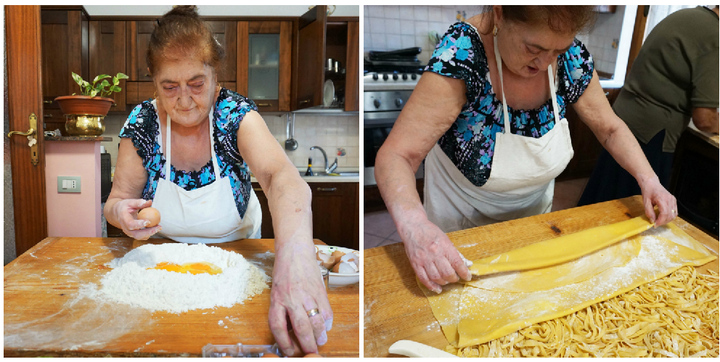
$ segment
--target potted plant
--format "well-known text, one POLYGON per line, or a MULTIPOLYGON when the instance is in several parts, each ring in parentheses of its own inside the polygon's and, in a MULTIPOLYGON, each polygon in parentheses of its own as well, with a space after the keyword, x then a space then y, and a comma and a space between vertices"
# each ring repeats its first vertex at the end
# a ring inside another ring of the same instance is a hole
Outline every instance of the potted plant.
POLYGON ((73 72, 72 76, 75 81, 80 87, 82 95, 77 95, 63 96, 55 98, 56 101, 65 115, 66 120, 65 127, 68 134, 76 136, 100 136, 104 131, 105 127, 103 121, 114 101, 112 98, 107 98, 114 92, 120 92, 119 83, 121 79, 128 79, 127 75, 119 73, 112 78, 112 85, 108 79, 112 77, 105 74, 98 75, 94 79, 92 84, 82 79, 82 77, 73 72))

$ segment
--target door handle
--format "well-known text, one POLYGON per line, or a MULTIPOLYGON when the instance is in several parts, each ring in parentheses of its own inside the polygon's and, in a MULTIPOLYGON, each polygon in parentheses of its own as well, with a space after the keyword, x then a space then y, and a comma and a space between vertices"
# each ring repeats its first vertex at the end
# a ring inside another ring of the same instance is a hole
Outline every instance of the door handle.
POLYGON ((322 187, 318 187, 317 190, 317 191, 324 192, 333 192, 337 190, 337 188, 336 187, 326 188, 322 187))
POLYGON ((262 107, 268 107, 272 105, 269 103, 257 103, 257 106, 262 107))
POLYGON ((7 136, 10 138, 11 136, 16 135, 26 136, 29 141, 28 145, 31 149, 31 162, 35 167, 39 162, 38 154, 37 147, 38 147, 36 138, 37 132, 37 117, 34 112, 29 117, 29 121, 30 127, 27 132, 13 131, 9 132, 7 136))

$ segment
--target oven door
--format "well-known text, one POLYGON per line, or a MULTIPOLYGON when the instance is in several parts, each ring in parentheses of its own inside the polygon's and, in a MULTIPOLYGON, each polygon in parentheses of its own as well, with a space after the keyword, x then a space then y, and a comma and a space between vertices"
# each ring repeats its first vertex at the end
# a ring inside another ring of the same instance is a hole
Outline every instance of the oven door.
MULTIPOLYGON (((400 113, 399 111, 389 111, 385 112, 364 112, 364 186, 370 186, 377 185, 375 178, 374 171, 375 162, 378 151, 388 136, 396 120, 400 113)), ((418 169, 416 173, 416 179, 422 179, 424 175, 424 161, 418 169)))

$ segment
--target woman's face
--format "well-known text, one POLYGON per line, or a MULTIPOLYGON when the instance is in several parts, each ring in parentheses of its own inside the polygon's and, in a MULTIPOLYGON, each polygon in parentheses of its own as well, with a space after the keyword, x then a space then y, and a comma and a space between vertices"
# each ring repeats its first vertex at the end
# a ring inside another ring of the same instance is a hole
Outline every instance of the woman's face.
POLYGON ((553 31, 546 26, 538 25, 531 25, 519 22, 504 21, 496 19, 498 29, 497 40, 500 54, 505 65, 513 73, 526 78, 534 77, 541 71, 546 71, 549 64, 557 61, 557 57, 568 50, 573 43, 575 34, 561 33, 553 31))
POLYGON ((195 58, 163 60, 153 78, 157 93, 158 101, 170 116, 172 121, 185 127, 197 126, 207 119, 212 105, 215 99, 216 85, 216 74, 212 67, 195 58))

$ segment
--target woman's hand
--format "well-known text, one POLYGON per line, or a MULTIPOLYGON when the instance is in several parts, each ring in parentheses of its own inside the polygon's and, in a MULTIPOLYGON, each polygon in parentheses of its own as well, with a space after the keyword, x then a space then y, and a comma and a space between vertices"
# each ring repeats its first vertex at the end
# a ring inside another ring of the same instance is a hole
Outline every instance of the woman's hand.
POLYGON ((417 276, 421 283, 430 290, 440 294, 443 285, 456 282, 461 278, 466 281, 471 280, 471 274, 468 268, 472 263, 462 256, 442 230, 430 221, 425 220, 418 224, 405 228, 402 236, 406 253, 417 276))
POLYGON ((333 316, 319 267, 316 262, 314 246, 301 243, 293 242, 277 247, 276 252, 276 258, 273 271, 273 280, 269 313, 269 324, 272 332, 278 344, 285 355, 292 356, 300 352, 289 334, 290 330, 294 331, 303 354, 312 353, 317 353, 318 347, 324 345, 328 341, 327 332, 332 328, 333 316), (314 309, 318 309, 319 313, 309 316, 314 309))
POLYGON ((146 240, 156 233, 162 230, 160 225, 149 228, 145 228, 148 221, 137 219, 137 215, 138 211, 152 205, 152 200, 136 199, 124 199, 119 201, 118 201, 113 205, 114 213, 120 226, 125 234, 137 240, 146 240))
POLYGON ((677 205, 676 198, 665 189, 659 181, 658 177, 656 176, 645 181, 639 182, 640 185, 646 214, 650 221, 655 223, 655 226, 661 226, 673 220, 677 215, 677 205), (656 219, 654 206, 658 206, 659 214, 656 219))

